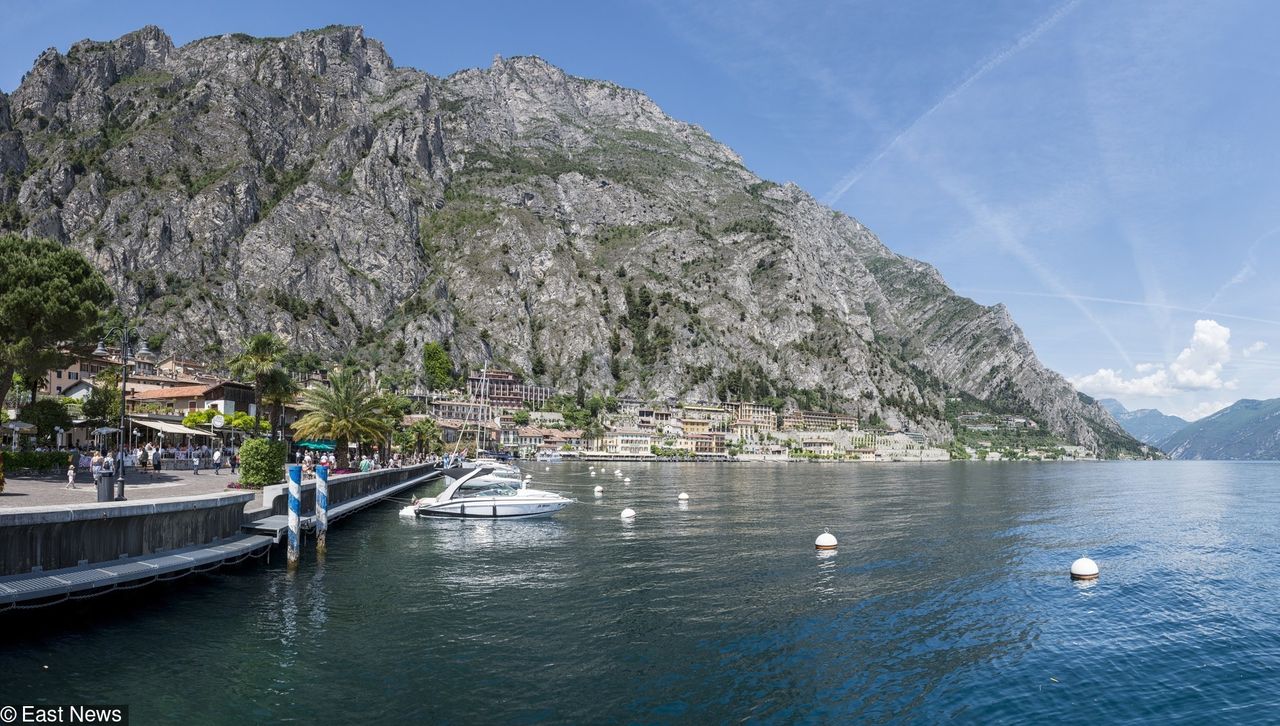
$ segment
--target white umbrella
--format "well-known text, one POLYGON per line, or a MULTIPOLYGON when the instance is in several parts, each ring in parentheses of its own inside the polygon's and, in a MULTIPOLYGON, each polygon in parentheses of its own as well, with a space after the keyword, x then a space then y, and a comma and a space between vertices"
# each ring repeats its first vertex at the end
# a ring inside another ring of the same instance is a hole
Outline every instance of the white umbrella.
POLYGON ((4 423, 3 426, 11 430, 12 434, 12 450, 17 451, 19 445, 18 438, 20 431, 30 431, 36 428, 34 425, 21 421, 15 420, 4 423))

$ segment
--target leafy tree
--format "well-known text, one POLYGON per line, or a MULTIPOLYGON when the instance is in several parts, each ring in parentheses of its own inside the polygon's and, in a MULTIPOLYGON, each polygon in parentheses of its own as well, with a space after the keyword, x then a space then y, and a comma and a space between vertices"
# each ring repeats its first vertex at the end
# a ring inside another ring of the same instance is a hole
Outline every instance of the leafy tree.
POLYGON ((278 367, 277 362, 287 353, 287 347, 284 341, 272 332, 262 332, 254 335, 244 341, 242 352, 230 361, 232 373, 239 378, 252 380, 254 385, 256 414, 261 418, 262 412, 262 395, 266 380, 278 367))
POLYGON ((185 415, 182 421, 182 426, 193 427, 206 427, 210 426, 214 417, 218 415, 218 411, 213 408, 207 408, 202 410, 192 411, 185 415))
POLYGON ((41 399, 23 409, 20 415, 20 419, 35 426, 37 439, 42 440, 52 437, 55 428, 70 429, 72 422, 66 407, 59 399, 41 399))
POLYGON ((518 425, 523 426, 528 425, 531 416, 527 410, 518 410, 513 413, 514 422, 518 425))
POLYGON ((83 404, 82 409, 84 416, 88 419, 100 422, 111 422, 118 421, 120 416, 120 379, 116 369, 107 369, 95 376, 90 394, 83 404))
POLYGON ((346 468, 348 464, 347 446, 349 442, 383 441, 390 433, 383 397, 377 394, 366 377, 351 369, 345 369, 331 376, 329 387, 310 388, 303 391, 301 409, 306 412, 294 425, 296 435, 306 438, 335 440, 339 468, 346 468))
POLYGON ((300 387, 291 375, 282 368, 276 367, 269 370, 262 378, 261 400, 271 406, 271 416, 267 431, 274 429, 278 431, 282 429, 283 410, 286 405, 293 403, 300 387))
POLYGON ((29 373, 32 361, 43 360, 62 346, 90 345, 102 309, 111 303, 112 293, 100 273, 78 252, 53 241, 35 238, 28 239, 12 235, 0 235, 0 402, 7 396, 15 372, 29 373))
POLYGON ((242 411, 237 411, 232 413, 226 422, 227 427, 237 431, 248 433, 249 432, 267 433, 270 429, 269 423, 242 411))
POLYGON ((423 352, 424 371, 427 385, 429 390, 445 390, 453 386, 456 380, 453 371, 453 364, 444 347, 439 342, 431 342, 424 345, 423 352))

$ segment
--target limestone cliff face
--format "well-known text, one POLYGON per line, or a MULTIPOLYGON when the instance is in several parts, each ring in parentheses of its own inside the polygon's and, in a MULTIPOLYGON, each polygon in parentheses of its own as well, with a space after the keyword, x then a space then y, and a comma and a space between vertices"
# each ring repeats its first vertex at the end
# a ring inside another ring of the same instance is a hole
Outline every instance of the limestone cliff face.
POLYGON ((424 341, 447 339, 459 367, 489 358, 554 384, 656 396, 806 396, 946 437, 946 396, 963 394, 1032 413, 1055 431, 1085 445, 1132 443, 1103 409, 1078 397, 1061 377, 1043 367, 1003 306, 984 307, 955 295, 932 266, 894 254, 857 221, 821 205, 801 189, 761 180, 744 167, 740 158, 696 126, 669 118, 646 95, 605 82, 575 78, 537 58, 504 59, 442 79, 393 64, 381 45, 357 28, 335 27, 281 38, 211 37, 177 48, 160 29, 149 27, 107 43, 80 42, 65 55, 46 50, 12 95, 0 97, 0 228, 61 239, 99 264, 126 304, 168 335, 166 349, 192 354, 228 352, 251 331, 273 329, 307 349, 353 354, 384 367, 414 367, 424 341))

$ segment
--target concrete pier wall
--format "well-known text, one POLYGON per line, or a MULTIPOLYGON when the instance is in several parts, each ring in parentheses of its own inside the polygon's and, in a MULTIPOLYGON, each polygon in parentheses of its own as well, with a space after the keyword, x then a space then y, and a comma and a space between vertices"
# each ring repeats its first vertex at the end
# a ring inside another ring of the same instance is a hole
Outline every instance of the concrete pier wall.
MULTIPOLYGON (((384 469, 372 472, 337 475, 329 477, 329 504, 331 509, 343 503, 426 474, 433 466, 423 465, 384 469)), ((287 484, 264 488, 264 508, 269 505, 271 514, 278 515, 287 514, 287 484)), ((302 485, 301 500, 301 516, 315 515, 315 480, 309 480, 302 485)))
POLYGON ((238 534, 246 519, 245 505, 255 498, 253 494, 227 492, 172 499, 142 500, 0 510, 0 576, 24 574, 39 568, 46 571, 116 560, 124 556, 137 556, 208 543, 238 534))

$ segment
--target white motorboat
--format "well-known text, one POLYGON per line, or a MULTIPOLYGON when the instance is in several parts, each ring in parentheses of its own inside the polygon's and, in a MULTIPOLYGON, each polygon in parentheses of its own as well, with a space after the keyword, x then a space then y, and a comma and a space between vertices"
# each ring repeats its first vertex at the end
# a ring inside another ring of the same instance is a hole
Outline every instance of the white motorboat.
POLYGON ((444 475, 450 481, 437 497, 416 500, 409 506, 415 516, 449 518, 528 518, 552 515, 574 501, 556 493, 526 488, 519 479, 495 474, 490 468, 481 467, 472 469, 456 469, 445 471, 444 475))

